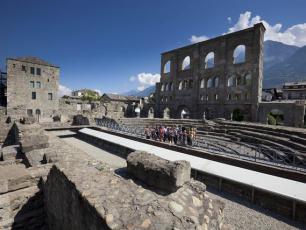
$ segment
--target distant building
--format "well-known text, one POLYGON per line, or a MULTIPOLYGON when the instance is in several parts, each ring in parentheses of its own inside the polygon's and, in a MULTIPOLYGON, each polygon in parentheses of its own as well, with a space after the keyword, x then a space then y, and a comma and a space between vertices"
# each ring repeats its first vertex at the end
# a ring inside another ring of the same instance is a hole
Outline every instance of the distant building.
POLYGON ((99 97, 100 96, 98 92, 90 89, 82 89, 78 90, 72 91, 72 96, 79 96, 77 97, 88 96, 93 95, 97 97, 99 97))
POLYGON ((5 107, 7 104, 7 74, 3 72, 0 71, 0 106, 1 106, 5 107))
POLYGON ((53 65, 41 59, 34 57, 22 57, 18 58, 7 58, 7 115, 8 115, 14 118, 20 118, 26 116, 33 116, 42 121, 45 120, 51 120, 54 114, 57 112, 59 104, 58 96, 59 80, 59 67, 53 65))
POLYGON ((130 117, 134 117, 138 115, 136 109, 139 108, 141 98, 140 98, 133 96, 126 96, 115 94, 103 94, 101 98, 101 104, 104 108, 104 114, 102 115, 112 118, 130 117))
POLYGON ((293 100, 302 100, 306 99, 306 81, 303 81, 299 82, 289 82, 284 84, 283 87, 283 95, 284 99, 293 100))

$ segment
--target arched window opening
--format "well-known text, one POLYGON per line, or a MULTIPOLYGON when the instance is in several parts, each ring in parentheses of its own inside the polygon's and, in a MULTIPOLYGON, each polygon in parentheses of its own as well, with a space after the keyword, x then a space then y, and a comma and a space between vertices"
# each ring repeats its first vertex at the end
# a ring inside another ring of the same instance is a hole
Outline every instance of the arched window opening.
POLYGON ((284 112, 282 110, 276 109, 272 109, 267 115, 267 120, 268 124, 273 125, 283 125, 284 123, 284 112))
POLYGON ((182 108, 180 111, 180 118, 182 119, 186 119, 190 118, 190 113, 188 109, 186 108, 182 108))
POLYGON ((250 86, 251 84, 251 75, 249 72, 245 77, 245 82, 247 86, 250 86))
POLYGON ((200 84, 200 88, 204 88, 205 86, 205 80, 203 79, 201 79, 200 84))
POLYGON ((215 63, 215 57, 214 52, 211 52, 207 54, 205 58, 205 69, 212 68, 214 67, 215 63))
POLYGON ((170 117, 170 109, 169 108, 165 108, 163 114, 163 118, 165 119, 169 119, 170 117))
POLYGON ((169 90, 172 91, 173 91, 173 83, 171 83, 173 82, 169 83, 169 90))
POLYGON ((228 78, 228 85, 227 83, 228 87, 231 87, 235 85, 235 78, 236 77, 232 76, 228 78))
POLYGON ((188 81, 186 80, 184 80, 184 89, 187 89, 188 87, 188 81))
POLYGON ((228 94, 227 96, 227 100, 230 101, 231 99, 231 94, 228 94))
POLYGON ((235 49, 233 53, 233 64, 236 64, 245 62, 246 53, 246 49, 245 45, 238 45, 235 49))
POLYGON ((213 84, 216 89, 219 85, 219 77, 215 77, 214 80, 214 84, 213 84))
POLYGON ((213 86, 213 79, 211 78, 209 78, 207 82, 207 86, 208 88, 212 88, 213 86))
POLYGON ((189 80, 189 88, 193 88, 193 80, 189 80))
POLYGON ((179 83, 179 90, 182 90, 183 88, 183 82, 181 80, 179 83))
POLYGON ((36 113, 35 111, 36 115, 41 115, 41 113, 40 109, 36 109, 36 113))
POLYGON ((163 83, 161 86, 161 91, 164 91, 165 85, 163 83))
POLYGON ((190 56, 186 56, 183 61, 182 64, 182 70, 185 70, 190 69, 190 62, 191 64, 190 56))
POLYGON ((219 99, 218 94, 215 94, 215 100, 217 101, 219 99))
POLYGON ((167 83, 166 82, 165 91, 169 91, 169 84, 167 83))
POLYGON ((238 87, 239 86, 246 84, 245 83, 245 81, 243 76, 238 76, 237 79, 237 83, 236 81, 238 87))
POLYGON ((154 118, 154 111, 153 107, 150 107, 148 113, 148 118, 154 118))
POLYGON ((170 68, 171 62, 169 61, 168 60, 164 66, 163 74, 164 73, 169 73, 170 72, 170 68))

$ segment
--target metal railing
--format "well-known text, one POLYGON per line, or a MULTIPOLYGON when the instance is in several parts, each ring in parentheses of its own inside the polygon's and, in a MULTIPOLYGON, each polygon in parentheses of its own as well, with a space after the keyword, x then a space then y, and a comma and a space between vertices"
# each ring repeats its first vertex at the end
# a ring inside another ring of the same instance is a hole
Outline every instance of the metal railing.
MULTIPOLYGON (((251 161, 274 166, 285 168, 292 170, 306 172, 306 153, 304 154, 293 150, 290 152, 275 146, 270 146, 259 144, 247 142, 232 141, 228 141, 212 140, 204 136, 198 135, 193 141, 192 146, 187 145, 188 147, 200 150, 204 150, 214 154, 223 155, 244 160, 251 161)), ((139 127, 137 124, 132 126, 132 125, 119 124, 113 119, 107 118, 105 117, 101 119, 99 118, 95 118, 96 125, 110 129, 113 131, 141 138, 146 138, 144 130, 144 127, 139 127)), ((178 141, 178 145, 185 145, 179 142, 178 141)))

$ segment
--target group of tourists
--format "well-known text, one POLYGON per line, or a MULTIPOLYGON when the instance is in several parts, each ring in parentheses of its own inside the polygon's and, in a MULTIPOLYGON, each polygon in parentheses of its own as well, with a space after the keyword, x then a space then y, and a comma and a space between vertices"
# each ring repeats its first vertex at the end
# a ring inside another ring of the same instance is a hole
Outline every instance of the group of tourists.
POLYGON ((181 126, 174 126, 176 127, 170 126, 164 126, 160 125, 162 126, 151 127, 147 126, 146 125, 145 132, 146 139, 151 139, 157 141, 163 142, 167 142, 171 144, 186 145, 190 145, 191 147, 196 136, 196 128, 193 128, 181 126))

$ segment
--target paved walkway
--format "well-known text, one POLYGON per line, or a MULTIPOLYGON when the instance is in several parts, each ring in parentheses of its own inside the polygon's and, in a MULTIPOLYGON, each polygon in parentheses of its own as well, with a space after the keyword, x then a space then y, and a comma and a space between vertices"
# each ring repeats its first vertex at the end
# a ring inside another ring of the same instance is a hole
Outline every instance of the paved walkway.
POLYGON ((171 150, 166 149, 143 143, 113 135, 87 128, 85 128, 78 131, 85 134, 93 136, 110 142, 117 143, 123 146, 135 149, 136 150, 146 151, 172 161, 175 160, 188 160, 191 164, 192 168, 227 179, 235 181, 259 188, 273 193, 306 202, 306 184, 299 182, 250 170, 237 167, 205 159, 192 156, 171 150))

